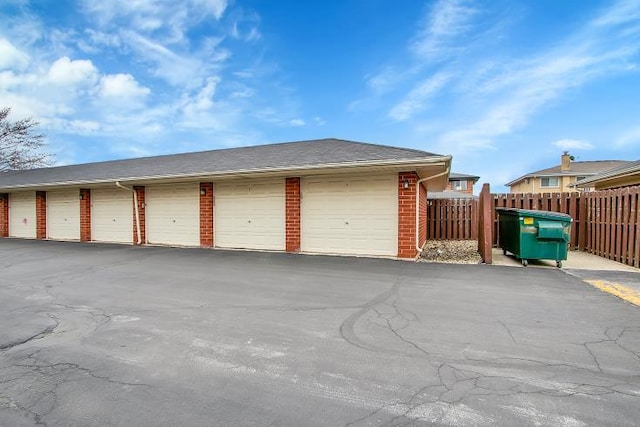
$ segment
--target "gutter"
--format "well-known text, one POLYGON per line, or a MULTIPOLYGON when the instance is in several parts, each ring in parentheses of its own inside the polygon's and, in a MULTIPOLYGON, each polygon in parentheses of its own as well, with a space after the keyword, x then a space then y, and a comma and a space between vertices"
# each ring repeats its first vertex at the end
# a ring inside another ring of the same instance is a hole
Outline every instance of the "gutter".
POLYGON ((142 241, 141 235, 140 220, 138 201, 137 192, 132 188, 121 185, 119 181, 116 181, 115 184, 119 188, 130 191, 133 193, 134 204, 134 208, 136 221, 136 225, 137 245, 141 245, 142 241))
MULTIPOLYGON (((443 172, 421 179, 416 182, 416 209, 415 220, 416 224, 415 237, 415 247, 418 252, 418 256, 422 253, 423 249, 419 245, 419 223, 420 191, 420 185, 424 182, 449 174, 451 167, 449 162, 446 168, 443 172)), ((427 192, 428 194, 428 188, 426 188, 427 192)))

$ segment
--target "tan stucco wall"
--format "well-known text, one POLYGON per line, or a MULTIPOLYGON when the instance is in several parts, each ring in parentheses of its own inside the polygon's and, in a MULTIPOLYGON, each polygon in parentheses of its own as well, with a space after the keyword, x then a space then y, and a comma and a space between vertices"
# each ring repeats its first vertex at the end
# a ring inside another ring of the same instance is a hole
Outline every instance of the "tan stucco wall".
POLYGON ((510 187, 510 193, 549 193, 572 192, 577 192, 578 190, 568 185, 576 181, 576 176, 561 176, 559 179, 559 187, 541 187, 541 178, 538 177, 529 179, 529 183, 526 182, 526 179, 515 184, 510 187))

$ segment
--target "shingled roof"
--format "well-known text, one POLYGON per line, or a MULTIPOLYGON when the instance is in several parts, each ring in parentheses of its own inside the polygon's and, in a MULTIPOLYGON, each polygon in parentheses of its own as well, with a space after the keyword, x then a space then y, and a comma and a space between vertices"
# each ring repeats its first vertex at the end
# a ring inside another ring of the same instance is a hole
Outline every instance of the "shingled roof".
POLYGON ((594 183, 613 179, 635 174, 640 174, 640 160, 635 161, 630 161, 618 166, 606 170, 586 178, 574 183, 574 186, 581 187, 589 186, 594 183))
POLYGON ((474 183, 478 181, 481 178, 478 176, 470 175, 466 174, 451 172, 449 175, 449 180, 473 180, 474 183))
POLYGON ((236 174, 249 173, 328 168, 328 167, 409 164, 424 162, 449 161, 450 157, 419 150, 328 138, 323 139, 215 150, 101 162, 18 171, 0 172, 0 189, 24 188, 42 186, 100 183, 119 181, 149 180, 167 178, 232 175, 236 174))
POLYGON ((570 163, 570 169, 565 171, 561 171, 561 164, 553 167, 540 170, 526 174, 506 184, 507 186, 511 186, 527 178, 542 177, 569 176, 589 176, 614 167, 618 167, 630 163, 626 161, 614 160, 604 160, 600 161, 574 161, 570 163))

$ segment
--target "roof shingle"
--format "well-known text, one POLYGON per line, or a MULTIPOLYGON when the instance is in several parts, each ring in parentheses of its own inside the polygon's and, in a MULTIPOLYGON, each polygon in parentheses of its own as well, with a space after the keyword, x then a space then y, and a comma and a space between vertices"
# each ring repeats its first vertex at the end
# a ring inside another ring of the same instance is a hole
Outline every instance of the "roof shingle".
POLYGON ((8 189, 26 186, 49 185, 60 183, 77 183, 106 182, 119 180, 123 181, 144 178, 155 178, 213 174, 218 175, 252 171, 285 170, 289 168, 320 167, 324 165, 337 165, 344 164, 417 160, 442 156, 433 153, 417 150, 328 138, 324 139, 235 148, 188 153, 119 160, 0 173, 0 188, 8 189))

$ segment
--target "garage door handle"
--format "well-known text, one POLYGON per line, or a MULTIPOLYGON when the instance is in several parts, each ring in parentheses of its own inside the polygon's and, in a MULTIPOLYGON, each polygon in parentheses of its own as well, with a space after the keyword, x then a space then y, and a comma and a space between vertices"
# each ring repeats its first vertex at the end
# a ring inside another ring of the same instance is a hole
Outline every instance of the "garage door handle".
POLYGON ((248 220, 248 223, 251 223, 251 220, 248 220))
POLYGON ((345 224, 347 225, 350 223, 347 221, 345 221, 345 224))

